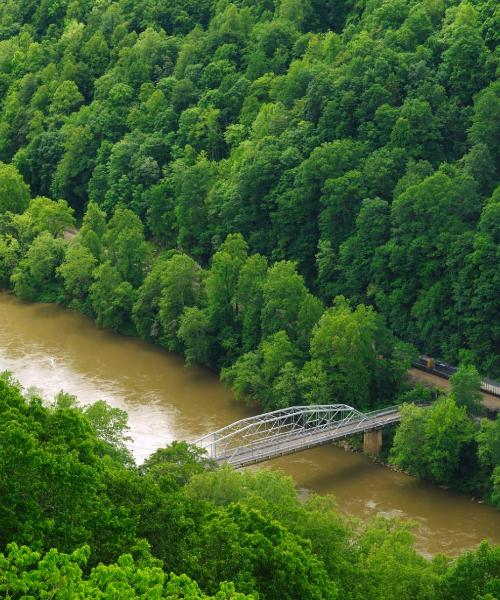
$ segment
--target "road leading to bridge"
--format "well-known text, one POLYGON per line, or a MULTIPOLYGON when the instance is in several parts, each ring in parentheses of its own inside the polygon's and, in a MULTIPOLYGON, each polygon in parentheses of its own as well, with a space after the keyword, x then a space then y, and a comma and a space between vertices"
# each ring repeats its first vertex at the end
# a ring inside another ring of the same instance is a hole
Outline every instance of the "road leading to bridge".
POLYGON ((241 420, 209 434, 195 441, 196 445, 207 450, 209 457, 219 463, 228 463, 238 468, 325 444, 356 434, 378 429, 400 421, 399 407, 391 407, 369 413, 362 413, 347 405, 320 405, 318 406, 299 406, 275 411, 241 420))

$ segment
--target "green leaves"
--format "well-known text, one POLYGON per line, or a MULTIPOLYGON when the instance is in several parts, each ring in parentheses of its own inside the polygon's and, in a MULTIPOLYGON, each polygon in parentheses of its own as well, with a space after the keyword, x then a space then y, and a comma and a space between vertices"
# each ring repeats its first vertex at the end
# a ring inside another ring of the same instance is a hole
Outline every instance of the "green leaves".
MULTIPOLYGON (((145 247, 143 238, 153 238, 160 250, 178 249, 206 268, 227 235, 243 234, 251 256, 258 252, 273 264, 286 259, 296 264, 309 289, 327 303, 340 293, 355 303, 371 303, 384 314, 395 333, 425 351, 455 363, 462 347, 473 349, 480 370, 495 374, 498 333, 495 327, 495 244, 479 231, 478 216, 498 183, 498 83, 495 79, 495 13, 492 0, 461 1, 445 5, 421 1, 376 0, 360 12, 353 3, 318 0, 218 4, 208 0, 117 0, 109 5, 62 0, 4 0, 0 9, 0 160, 0 214, 23 213, 31 192, 65 198, 81 217, 89 200, 107 210, 112 221, 109 240, 98 222, 93 233, 83 224, 81 241, 101 263, 109 259, 124 281, 137 290, 145 279, 153 251, 145 247), (145 229, 127 213, 119 219, 122 210, 130 210, 142 220, 145 229)), ((257 326, 260 298, 255 309, 221 317, 219 328, 209 316, 214 341, 212 364, 226 366, 257 347, 262 338, 257 326)), ((2 219, 0 280, 6 281, 21 258, 7 236, 28 246, 43 229, 61 235, 45 224, 41 229, 10 215, 2 219)), ((277 317, 277 326, 265 323, 264 336, 284 328, 305 353, 309 335, 290 331, 294 326, 277 317)), ((63 300, 88 311, 90 302, 67 289, 63 300)), ((163 343, 178 352, 180 344, 171 331, 163 343)))
POLYGON ((14 290, 17 295, 26 300, 35 300, 53 302, 58 299, 60 284, 57 277, 58 269, 64 259, 65 242, 61 239, 54 239, 49 232, 45 231, 36 237, 25 256, 14 270, 11 277, 14 290))
MULTIPOLYGON (((59 301, 95 316, 99 325, 142 336, 186 355, 187 362, 223 367, 222 377, 241 396, 270 408, 297 403, 344 401, 366 408, 393 401, 400 388, 410 351, 401 348, 368 303, 377 307, 397 335, 427 352, 455 361, 461 348, 469 348, 482 372, 498 373, 499 307, 498 114, 494 3, 488 0, 470 2, 372 1, 365 6, 322 0, 226 3, 207 0, 117 0, 113 2, 5 0, 0 3, 0 159, 0 252, 0 282, 25 299, 59 301), (60 238, 74 224, 73 208, 83 220, 81 230, 70 244, 60 238), (328 304, 339 293, 348 298, 325 308, 312 291, 328 304), (38 197, 30 202, 30 185, 34 195, 51 194, 66 201, 38 197)), ((234 571, 243 588, 264 598, 332 598, 337 593, 302 541, 254 509, 188 509, 180 489, 198 468, 177 447, 145 479, 122 468, 105 479, 100 472, 119 459, 95 437, 106 438, 120 455, 124 417, 97 403, 86 417, 62 407, 48 416, 39 405, 21 408, 21 397, 8 409, 24 415, 2 426, 2 490, 7 515, 0 529, 39 548, 49 539, 68 551, 89 540, 111 563, 89 575, 78 557, 55 552, 42 558, 13 546, 7 562, 20 594, 106 598, 207 598, 187 576, 167 578, 154 563, 120 555, 141 522, 162 558, 190 570, 208 555, 199 533, 218 557, 203 576, 218 600, 242 598, 230 583, 218 585, 234 571), (165 487, 179 495, 161 495, 153 472, 165 487), (105 496, 109 492, 120 509, 115 512, 105 496), (78 480, 89 501, 73 490, 78 480)), ((484 549, 461 563, 443 586, 413 552, 406 530, 377 525, 333 550, 309 515, 311 543, 335 577, 343 578, 340 597, 357 599, 457 598, 463 588, 474 600, 498 594, 489 582, 496 554, 484 549)), ((459 478, 463 455, 474 456, 477 442, 481 484, 491 500, 498 503, 500 484, 496 453, 496 429, 484 423, 476 440, 462 409, 477 410, 477 374, 463 367, 456 376, 453 397, 424 412, 407 408, 396 439, 394 461, 440 482, 459 478)), ((2 402, 17 392, 4 390, 2 402)))
POLYGON ((469 551, 457 559, 443 578, 442 585, 442 597, 451 600, 460 600, 465 597, 469 597, 474 600, 488 600, 497 596, 500 591, 499 576, 500 552, 499 547, 492 547, 484 541, 476 551, 469 551))
POLYGON ((67 250, 63 262, 58 268, 58 273, 63 280, 65 292, 67 293, 69 300, 69 304, 86 313, 86 299, 91 285, 93 281, 93 273, 97 264, 97 260, 88 248, 78 243, 73 243, 67 250))
MULTIPOLYGON (((324 600, 376 598, 382 600, 461 600, 463 591, 473 600, 488 600, 498 593, 498 549, 485 544, 452 562, 444 558, 430 563, 413 548, 412 524, 379 517, 362 525, 339 515, 333 497, 299 498, 292 479, 277 471, 235 471, 228 467, 220 469, 199 448, 179 441, 152 454, 139 469, 123 457, 126 414, 101 402, 81 409, 74 398, 61 393, 52 407, 45 407, 38 397, 24 398, 20 387, 5 373, 0 379, 0 594, 12 599, 66 598, 188 600, 324 600)), ((401 456, 404 450, 402 437, 412 431, 425 434, 406 443, 406 457, 421 458, 437 478, 443 465, 449 469, 459 446, 467 441, 472 425, 450 398, 425 411, 410 405, 403 407, 403 422, 396 436, 401 456)), ((485 422, 478 440, 483 468, 489 468, 497 459, 497 426, 485 422)), ((277 381, 283 381, 289 374, 291 362, 286 362, 277 381)), ((496 498, 498 477, 494 474, 492 499, 496 498)))
POLYGON ((203 274, 201 267, 191 258, 182 254, 176 254, 165 263, 162 270, 160 282, 161 292, 159 303, 159 323, 162 329, 161 338, 162 343, 171 351, 180 351, 181 347, 177 335, 180 325, 181 316, 186 307, 199 305, 203 296, 203 290, 202 286, 203 274))
POLYGON ((129 536, 126 511, 112 505, 105 491, 104 464, 97 454, 99 444, 89 422, 78 409, 57 408, 52 411, 42 406, 40 399, 24 400, 19 390, 4 378, 0 378, 0 477, 1 503, 0 544, 3 548, 7 542, 16 541, 38 549, 56 547, 63 551, 72 550, 76 545, 89 542, 97 546, 93 549, 104 559, 106 555, 106 548, 115 548, 125 541, 133 539, 133 531, 129 536))
POLYGON ((150 248, 144 237, 144 227, 137 215, 128 209, 118 207, 109 222, 104 238, 104 242, 107 256, 122 278, 134 287, 138 287, 143 281, 150 256, 150 248))
POLYGON ((461 364, 455 374, 449 379, 452 387, 452 396, 458 407, 464 407, 469 415, 476 415, 482 413, 482 397, 480 389, 481 382, 481 378, 477 370, 474 365, 461 364))
POLYGON ((22 213, 28 206, 30 199, 30 190, 17 170, 14 166, 5 164, 0 162, 0 215, 8 211, 15 213, 22 213))
POLYGON ((482 480, 485 494, 496 507, 500 507, 500 419, 497 415, 496 421, 492 421, 482 418, 480 430, 477 435, 477 442, 478 446, 477 450, 479 462, 482 469, 482 480))
POLYGON ((73 227, 75 223, 73 215, 74 211, 65 200, 61 200, 55 201, 45 197, 35 197, 30 203, 28 207, 21 215, 15 216, 12 220, 13 227, 19 240, 28 245, 34 240, 36 236, 47 231, 52 237, 61 237, 66 229, 73 227))
POLYGON ((210 323, 206 313, 196 307, 186 307, 181 317, 178 332, 178 336, 184 345, 185 360, 187 365, 194 365, 198 364, 207 365, 211 365, 211 359, 210 352, 213 341, 210 331, 210 323))
POLYGON ((90 575, 84 575, 82 571, 88 560, 90 551, 88 546, 83 546, 68 555, 53 549, 42 556, 26 547, 13 543, 8 545, 6 555, 0 553, 0 591, 4 592, 7 598, 40 599, 94 598, 101 600, 113 600, 117 598, 125 600, 176 600, 180 598, 187 600, 255 600, 254 596, 237 593, 232 583, 222 583, 215 596, 206 596, 195 582, 185 575, 177 576, 173 574, 167 576, 150 554, 146 543, 141 557, 137 560, 130 554, 121 555, 114 564, 101 564, 91 570, 90 575))
POLYGON ((303 277, 297 273, 296 265, 288 261, 281 261, 270 267, 266 280, 263 285, 263 305, 261 319, 263 338, 280 330, 284 330, 291 334, 294 330, 301 306, 307 294, 303 277))
POLYGON ((406 405, 401 408, 402 419, 400 425, 395 434, 394 443, 391 453, 391 461, 415 475, 443 484, 453 483, 459 471, 462 450, 474 439, 474 425, 467 416, 465 408, 457 405, 452 397, 438 399, 430 408, 425 409, 410 405, 406 405))
POLYGON ((322 564, 313 556, 309 546, 300 539, 289 532, 277 522, 267 518, 255 509, 247 509, 236 504, 219 510, 202 529, 200 542, 205 550, 198 566, 198 579, 205 582, 208 589, 213 589, 219 579, 232 577, 238 588, 248 593, 258 588, 269 600, 300 598, 315 600, 335 600, 337 596, 336 586, 330 582, 322 564))
POLYGON ((373 395, 374 381, 376 376, 377 362, 381 362, 380 351, 377 347, 377 329, 383 329, 377 319, 376 313, 370 308, 360 304, 353 312, 343 297, 338 297, 335 301, 334 306, 324 312, 313 330, 310 349, 311 360, 320 362, 326 374, 331 397, 336 402, 342 402, 363 409, 373 406, 379 399, 373 395))
POLYGON ((96 316, 96 321, 99 326, 109 328, 126 333, 132 331, 131 314, 132 308, 136 299, 136 293, 132 285, 127 281, 123 281, 117 268, 108 261, 100 266, 94 273, 94 281, 89 290, 90 297, 93 311, 96 316))

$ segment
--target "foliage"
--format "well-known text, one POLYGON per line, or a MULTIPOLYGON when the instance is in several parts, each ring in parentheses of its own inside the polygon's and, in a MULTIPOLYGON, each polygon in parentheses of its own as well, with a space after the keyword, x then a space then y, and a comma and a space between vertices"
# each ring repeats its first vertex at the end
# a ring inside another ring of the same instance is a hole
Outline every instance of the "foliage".
MULTIPOLYGON (((299 498, 292 479, 277 471, 235 471, 229 467, 219 468, 198 448, 181 441, 153 453, 139 469, 124 452, 127 415, 101 402, 81 408, 74 397, 60 392, 53 404, 47 404, 35 395, 24 396, 20 386, 5 373, 0 380, 0 592, 8 598, 138 598, 202 600, 313 600, 334 599, 361 600, 365 598, 440 600, 465 597, 478 600, 498 595, 498 548, 484 543, 453 561, 443 557, 429 562, 414 549, 411 524, 379 517, 361 525, 339 514, 333 497, 299 498)), ((482 442, 484 461, 490 460, 497 443, 482 442)), ((483 437, 490 439, 486 426, 483 437)))
POLYGON ((481 422, 481 427, 477 437, 479 466, 481 466, 484 485, 483 493, 495 506, 500 507, 500 418, 497 416, 496 421, 491 421, 484 419, 481 422))
POLYGON ((124 333, 131 331, 132 327, 130 320, 130 316, 133 305, 136 299, 136 292, 131 284, 127 281, 123 280, 117 268, 108 261, 98 267, 94 272, 94 281, 89 289, 89 294, 97 324, 103 327, 108 327, 124 333))
MULTIPOLYGON (((393 333, 425 352, 456 363, 461 349, 469 349, 480 371, 499 375, 498 348, 498 131, 500 96, 495 32, 496 12, 491 0, 451 0, 444 4, 413 0, 373 0, 362 9, 353 2, 277 0, 246 2, 115 0, 105 3, 92 2, 5 0, 0 9, 0 271, 3 286, 36 237, 45 230, 58 237, 74 219, 59 202, 49 206, 47 198, 65 198, 83 224, 78 239, 100 263, 93 268, 82 250, 69 253, 70 272, 81 259, 85 276, 62 291, 62 301, 90 313, 88 271, 109 260, 122 280, 137 290, 153 269, 154 241, 159 250, 175 249, 209 271, 203 293, 185 305, 206 310, 211 366, 228 368, 242 355, 256 350, 263 339, 281 330, 306 354, 320 305, 307 296, 308 288, 327 306, 337 294, 379 310, 393 333), (243 254, 223 240, 241 234, 248 244, 243 254), (35 199, 25 219, 30 189, 35 199), (264 260, 271 268, 264 278, 264 260)), ((184 345, 177 337, 183 306, 168 307, 160 324, 160 298, 150 290, 152 319, 139 292, 134 324, 140 334, 177 351, 184 345)), ((132 333, 132 317, 99 320, 132 333)), ((118 305, 130 307, 128 291, 117 285, 118 305)))
POLYGON ((108 600, 119 597, 128 600, 142 599, 163 600, 174 600, 181 598, 188 600, 254 600, 254 596, 235 592, 234 584, 221 583, 220 589, 215 595, 209 596, 201 592, 197 584, 185 575, 179 576, 172 574, 168 576, 163 572, 159 562, 150 555, 145 543, 136 547, 140 552, 139 560, 134 560, 133 554, 124 554, 117 559, 116 563, 94 567, 88 577, 83 576, 82 568, 87 562, 90 550, 88 546, 83 546, 68 554, 52 549, 43 555, 25 546, 20 547, 15 543, 7 545, 7 555, 0 554, 0 590, 4 591, 8 598, 55 598, 60 599, 72 597, 108 600))
POLYGON ((62 278, 69 305, 86 312, 86 299, 90 287, 92 283, 92 278, 97 262, 94 256, 87 247, 78 243, 74 243, 68 248, 62 263, 58 268, 58 274, 62 278))
MULTIPOLYGON (((237 394, 268 409, 294 404, 345 401, 363 409, 391 403, 405 390, 404 376, 414 351, 394 337, 454 363, 465 348, 481 372, 499 375, 500 204, 498 140, 499 89, 494 3, 490 0, 423 1, 375 0, 369 3, 283 0, 223 2, 184 0, 82 0, 4 0, 0 8, 0 283, 25 299, 60 302, 94 316, 98 325, 146 338, 185 355, 187 363, 215 367, 237 394), (82 227, 72 240, 63 239, 77 215, 82 227)), ((241 597, 224 578, 236 579, 238 588, 261 598, 446 598, 458 593, 463 575, 475 600, 498 594, 492 583, 496 551, 482 548, 441 572, 415 555, 407 528, 377 523, 360 533, 341 533, 337 547, 320 535, 318 524, 338 533, 338 516, 318 509, 285 518, 259 498, 220 505, 203 498, 187 503, 184 488, 197 477, 218 477, 186 448, 173 447, 137 472, 123 448, 124 416, 99 403, 87 411, 62 404, 48 411, 36 397, 27 403, 18 388, 4 379, 0 393, 1 543, 17 542, 0 560, 11 566, 17 594, 65 596, 70 580, 83 595, 133 597, 155 592, 159 597, 205 598, 194 581, 168 576, 136 549, 138 537, 146 537, 165 569, 196 576, 209 593, 220 599, 241 597), (206 547, 213 548, 215 561, 206 565, 206 547), (367 575, 357 581, 349 564, 367 575), (109 563, 90 571, 99 559, 109 563)), ((443 483, 469 486, 499 504, 500 490, 496 424, 475 429, 465 412, 477 413, 477 372, 463 365, 454 379, 454 393, 427 410, 406 406, 395 441, 392 460, 413 472, 443 483)))
POLYGON ((402 418, 400 426, 396 432, 391 453, 391 461, 407 470, 411 473, 438 483, 447 484, 460 482, 463 474, 459 472, 462 455, 474 439, 474 425, 467 416, 465 407, 459 407, 452 396, 438 399, 430 408, 422 408, 412 405, 404 405, 401 409, 402 418))
POLYGON ((53 238, 49 232, 45 231, 36 237, 25 256, 19 263, 12 273, 11 280, 15 293, 25 300, 57 301, 59 290, 59 283, 57 275, 58 269, 63 260, 65 244, 63 240, 53 238))
POLYGON ((8 165, 0 162, 0 215, 8 211, 14 213, 22 213, 28 206, 30 199, 30 190, 24 181, 17 169, 12 165, 8 165))
POLYGON ((376 397, 370 398, 371 390, 376 391, 372 379, 377 373, 376 362, 385 360, 380 356, 382 349, 376 346, 378 326, 375 311, 360 304, 353 312, 343 297, 338 297, 333 307, 325 311, 312 333, 311 346, 311 359, 320 362, 326 373, 332 397, 341 398, 348 404, 365 408, 377 401, 376 397))
MULTIPOLYGON (((297 404, 345 402, 364 410, 401 401, 408 390, 404 375, 417 349, 455 362, 465 351, 482 372, 499 373, 499 251, 498 122, 499 96, 493 10, 490 0, 451 0, 445 5, 419 1, 375 0, 361 10, 353 2, 333 7, 322 0, 221 3, 112 0, 108 3, 7 0, 0 10, 0 283, 26 300, 58 301, 94 317, 98 325, 144 338, 185 356, 187 364, 201 364, 217 370, 238 396, 267 410, 297 404), (75 214, 81 227, 74 236, 75 214)), ((476 368, 463 364, 452 380, 454 405, 441 425, 460 424, 457 444, 446 447, 444 434, 435 421, 436 454, 413 468, 434 480, 458 482, 496 498, 496 466, 484 459, 487 453, 455 409, 480 414, 476 368)), ((430 440, 431 417, 409 416, 422 426, 430 440)), ((416 451, 419 434, 408 435, 408 445, 416 451)), ((402 462, 418 460, 398 447, 402 462)))
POLYGON ((465 407, 468 413, 472 415, 476 415, 482 413, 482 396, 480 390, 481 379, 477 370, 473 365, 469 365, 462 363, 459 367, 455 374, 451 377, 450 381, 452 388, 452 396, 458 406, 465 407))
POLYGON ((133 532, 129 529, 131 521, 126 509, 114 504, 106 492, 105 475, 108 468, 98 455, 98 440, 89 422, 80 411, 63 407, 52 410, 43 407, 39 397, 31 397, 29 401, 24 399, 18 386, 4 376, 0 379, 1 446, 0 450, 1 526, 0 544, 3 549, 8 541, 29 545, 36 550, 56 547, 65 553, 84 543, 91 543, 96 552, 95 557, 106 561, 114 551, 133 541, 133 532))
POLYGON ((46 232, 55 237, 60 237, 66 229, 74 226, 73 209, 63 200, 54 201, 45 197, 37 197, 30 201, 29 206, 22 214, 11 217, 11 228, 15 233, 16 237, 26 246, 32 243, 35 238, 42 233, 46 232))
POLYGON ((440 587, 442 596, 451 600, 456 600, 466 597, 475 600, 495 598, 500 592, 499 568, 500 558, 498 548, 492 548, 487 544, 483 542, 475 552, 467 552, 462 556, 458 558, 456 562, 444 576, 440 587))

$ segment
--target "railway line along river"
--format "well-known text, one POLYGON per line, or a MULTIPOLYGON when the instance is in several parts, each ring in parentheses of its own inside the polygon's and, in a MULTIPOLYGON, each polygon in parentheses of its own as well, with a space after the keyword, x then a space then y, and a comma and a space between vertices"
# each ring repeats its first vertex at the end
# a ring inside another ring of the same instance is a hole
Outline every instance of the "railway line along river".
MULTIPOLYGON (((98 329, 90 319, 54 305, 22 303, 11 295, 0 293, 0 371, 10 370, 24 387, 37 386, 48 400, 62 389, 77 396, 83 405, 101 399, 128 412, 132 438, 131 447, 137 461, 141 461, 158 447, 164 446, 175 439, 192 439, 252 413, 226 390, 214 374, 202 369, 184 367, 182 359, 150 344, 98 329)), ((324 446, 264 463, 269 468, 280 468, 294 478, 300 490, 335 494, 341 512, 364 518, 378 513, 413 519, 418 525, 416 532, 418 548, 427 555, 443 552, 453 555, 486 539, 500 544, 500 513, 491 507, 476 502, 467 496, 449 492, 373 463, 363 455, 347 452, 332 446, 324 446)))

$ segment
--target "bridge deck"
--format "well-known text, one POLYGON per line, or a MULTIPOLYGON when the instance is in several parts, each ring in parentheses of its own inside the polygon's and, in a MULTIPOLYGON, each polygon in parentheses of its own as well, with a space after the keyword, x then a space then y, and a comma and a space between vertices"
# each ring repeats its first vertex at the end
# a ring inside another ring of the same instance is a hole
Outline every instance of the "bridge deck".
POLYGON ((395 408, 383 411, 379 411, 369 418, 363 418, 351 421, 343 425, 320 429, 309 432, 303 430, 282 434, 275 439, 262 440, 257 444, 238 447, 212 457, 219 463, 228 463, 238 468, 257 463, 310 448, 326 444, 335 440, 344 438, 354 434, 381 428, 390 424, 399 422, 400 418, 399 410, 395 408))

